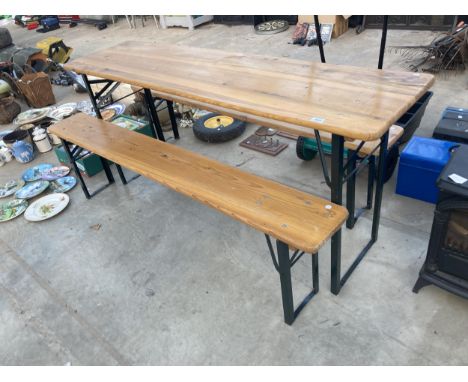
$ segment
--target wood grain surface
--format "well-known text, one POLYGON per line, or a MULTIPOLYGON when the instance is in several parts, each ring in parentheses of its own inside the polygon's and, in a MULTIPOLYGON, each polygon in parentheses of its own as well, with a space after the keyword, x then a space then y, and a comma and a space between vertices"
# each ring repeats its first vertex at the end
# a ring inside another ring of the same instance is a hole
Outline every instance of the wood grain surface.
POLYGON ((65 69, 94 76, 152 89, 166 95, 166 99, 173 100, 179 97, 210 105, 212 110, 224 109, 228 112, 245 114, 287 123, 300 127, 294 134, 303 135, 301 128, 314 128, 351 138, 369 141, 380 138, 432 85, 434 76, 427 74, 317 63, 287 58, 271 57, 173 45, 129 41, 108 49, 102 50, 69 62, 65 69))
POLYGON ((299 249, 309 253, 314 253, 341 227, 348 215, 347 210, 326 200, 267 179, 248 173, 178 147, 117 126, 81 113, 79 113, 58 123, 49 128, 50 133, 86 149, 218 210, 248 225, 285 242, 292 248, 299 249))

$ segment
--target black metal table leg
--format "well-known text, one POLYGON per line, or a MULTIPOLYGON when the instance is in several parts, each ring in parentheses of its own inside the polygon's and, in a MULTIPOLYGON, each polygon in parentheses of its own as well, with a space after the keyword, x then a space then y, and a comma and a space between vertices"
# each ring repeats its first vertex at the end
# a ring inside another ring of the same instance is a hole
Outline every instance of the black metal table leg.
POLYGON ((371 208, 372 210, 373 202, 374 187, 375 179, 375 173, 376 169, 375 162, 375 156, 371 156, 369 159, 368 166, 368 180, 367 197, 367 201, 366 208, 370 210, 371 208))
POLYGON ((378 163, 376 185, 375 197, 374 206, 372 228, 372 241, 376 243, 378 236, 378 232, 380 220, 380 216, 382 200, 384 182, 385 170, 386 159, 387 157, 389 132, 387 131, 381 138, 379 157, 378 163))
MULTIPOLYGON (((332 138, 332 152, 331 175, 331 202, 342 206, 342 183, 344 171, 343 165, 344 155, 344 138, 333 133, 332 138)), ((341 272, 341 228, 332 236, 331 243, 331 292, 336 295, 338 294, 341 288, 340 278, 341 272)))
POLYGON ((168 100, 166 101, 170 118, 172 128, 175 140, 180 138, 178 130, 177 121, 175 115, 173 106, 173 102, 168 100))
POLYGON ((102 118, 99 107, 98 107, 96 98, 94 94, 90 83, 86 74, 82 74, 82 77, 84 82, 89 96, 94 110, 96 114, 97 118, 102 119, 102 118))
MULTIPOLYGON (((355 172, 348 180, 346 186, 346 206, 349 214, 346 223, 346 228, 352 229, 356 221, 355 212, 355 198, 356 176, 355 172)), ((354 172, 356 168, 356 163, 357 159, 355 154, 354 156, 354 152, 348 149, 349 167, 348 167, 350 172, 354 172)))
POLYGON ((158 118, 156 109, 154 105, 154 100, 150 90, 145 88, 144 90, 145 102, 148 109, 149 114, 154 133, 157 138, 162 141, 165 141, 164 135, 158 118))

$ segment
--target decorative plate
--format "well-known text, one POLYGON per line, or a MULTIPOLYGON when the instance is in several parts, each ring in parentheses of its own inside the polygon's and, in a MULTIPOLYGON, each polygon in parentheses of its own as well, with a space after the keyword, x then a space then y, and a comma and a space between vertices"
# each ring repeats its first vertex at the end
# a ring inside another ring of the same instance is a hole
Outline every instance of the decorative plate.
POLYGON ((6 131, 1 131, 0 134, 0 140, 4 140, 3 139, 4 136, 9 134, 13 132, 13 130, 4 130, 6 131))
POLYGON ((1 203, 0 204, 0 222, 4 222, 12 219, 18 216, 24 212, 28 206, 28 202, 25 200, 13 199, 13 200, 1 203))
POLYGON ((54 167, 54 165, 46 163, 43 163, 28 169, 23 173, 22 177, 26 182, 30 182, 40 180, 42 177, 42 172, 47 169, 54 167))
POLYGON ((63 193, 53 193, 45 196, 39 199, 34 202, 27 208, 25 212, 25 216, 26 220, 36 222, 45 220, 50 218, 58 214, 65 209, 68 204, 70 199, 68 195, 63 193))
POLYGON ((100 114, 101 114, 102 119, 106 121, 110 121, 116 114, 116 110, 114 109, 103 109, 105 110, 101 110, 100 114))
MULTIPOLYGON (((120 103, 115 103, 104 108, 101 112, 101 115, 104 111, 109 110, 114 110, 115 112, 116 113, 112 116, 117 116, 123 114, 125 110, 126 106, 124 104, 120 103)), ((103 119, 105 119, 104 116, 105 115, 102 115, 103 119)))
POLYGON ((79 111, 92 116, 95 116, 95 113, 91 102, 89 101, 82 101, 78 102, 76 107, 78 111, 79 111))
POLYGON ((50 182, 50 186, 49 186, 54 193, 62 193, 66 192, 70 190, 75 186, 77 181, 75 180, 77 179, 72 176, 66 176, 50 182))
POLYGON ((73 102, 69 103, 68 103, 61 105, 49 112, 48 116, 56 120, 61 120, 71 115, 77 111, 77 103, 73 102))
POLYGON ((13 194, 25 185, 25 181, 22 179, 18 179, 20 180, 12 180, 1 186, 0 187, 0 198, 8 197, 9 196, 13 194))
POLYGON ((63 166, 57 166, 46 169, 42 172, 42 176, 41 176, 43 180, 55 180, 59 178, 61 178, 65 176, 70 172, 70 168, 62 165, 63 166))
POLYGON ((29 123, 33 123, 41 120, 46 117, 47 117, 48 113, 53 109, 49 107, 44 107, 46 108, 35 109, 31 109, 23 112, 18 115, 13 122, 14 124, 21 125, 29 123))
POLYGON ((34 197, 40 194, 41 193, 49 187, 49 182, 44 180, 40 180, 42 181, 38 181, 26 184, 25 186, 20 189, 15 193, 15 197, 19 199, 29 199, 34 197))

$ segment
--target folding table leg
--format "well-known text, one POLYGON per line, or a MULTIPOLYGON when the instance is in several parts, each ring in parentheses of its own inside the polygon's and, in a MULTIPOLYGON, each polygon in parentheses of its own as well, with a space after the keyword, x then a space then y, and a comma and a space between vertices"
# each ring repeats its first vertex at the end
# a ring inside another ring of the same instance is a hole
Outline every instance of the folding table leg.
POLYGON ((374 187, 375 179, 375 174, 376 170, 375 161, 375 156, 371 156, 369 159, 368 166, 368 182, 367 197, 367 201, 366 208, 370 210, 371 208, 372 210, 373 202, 374 187))
POLYGON ((145 88, 144 91, 145 100, 148 110, 151 121, 150 121, 152 125, 155 135, 159 140, 164 141, 165 141, 164 135, 158 118, 156 109, 154 105, 154 100, 150 90, 145 88))
POLYGON ((174 109, 173 106, 173 102, 168 100, 166 101, 170 118, 171 122, 171 124, 175 140, 180 138, 178 130, 177 121, 175 117, 174 109))
MULTIPOLYGON (((344 154, 344 137, 334 134, 332 136, 332 150, 331 173, 331 202, 342 206, 342 185, 344 170, 343 166, 344 154)), ((340 275, 341 277, 341 228, 331 237, 331 292, 336 295, 338 294, 341 288, 340 275)))
MULTIPOLYGON (((346 185, 347 189, 346 194, 346 206, 349 214, 346 223, 346 227, 350 229, 354 227, 356 221, 355 212, 355 198, 356 176, 355 172, 348 180, 346 185)), ((352 150, 348 150, 348 154, 349 162, 348 172, 351 173, 356 169, 356 163, 357 159, 352 150)))
POLYGON ((372 238, 373 242, 377 242, 380 220, 380 216, 382 200, 384 182, 385 170, 385 166, 387 155, 387 151, 389 132, 387 131, 381 138, 378 166, 377 173, 376 187, 374 207, 373 221, 372 226, 372 238))

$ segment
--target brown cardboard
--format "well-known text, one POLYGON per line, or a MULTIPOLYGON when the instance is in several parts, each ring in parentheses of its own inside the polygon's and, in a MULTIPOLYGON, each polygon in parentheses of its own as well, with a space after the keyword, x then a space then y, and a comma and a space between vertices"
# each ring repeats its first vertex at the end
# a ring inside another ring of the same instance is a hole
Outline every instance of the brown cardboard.
MULTIPOLYGON (((348 21, 349 15, 344 16, 342 15, 319 15, 319 22, 324 24, 328 23, 329 24, 334 24, 332 38, 337 38, 348 30, 348 21)), ((298 15, 298 22, 301 23, 307 22, 308 23, 314 23, 314 19, 313 15, 298 15)))

